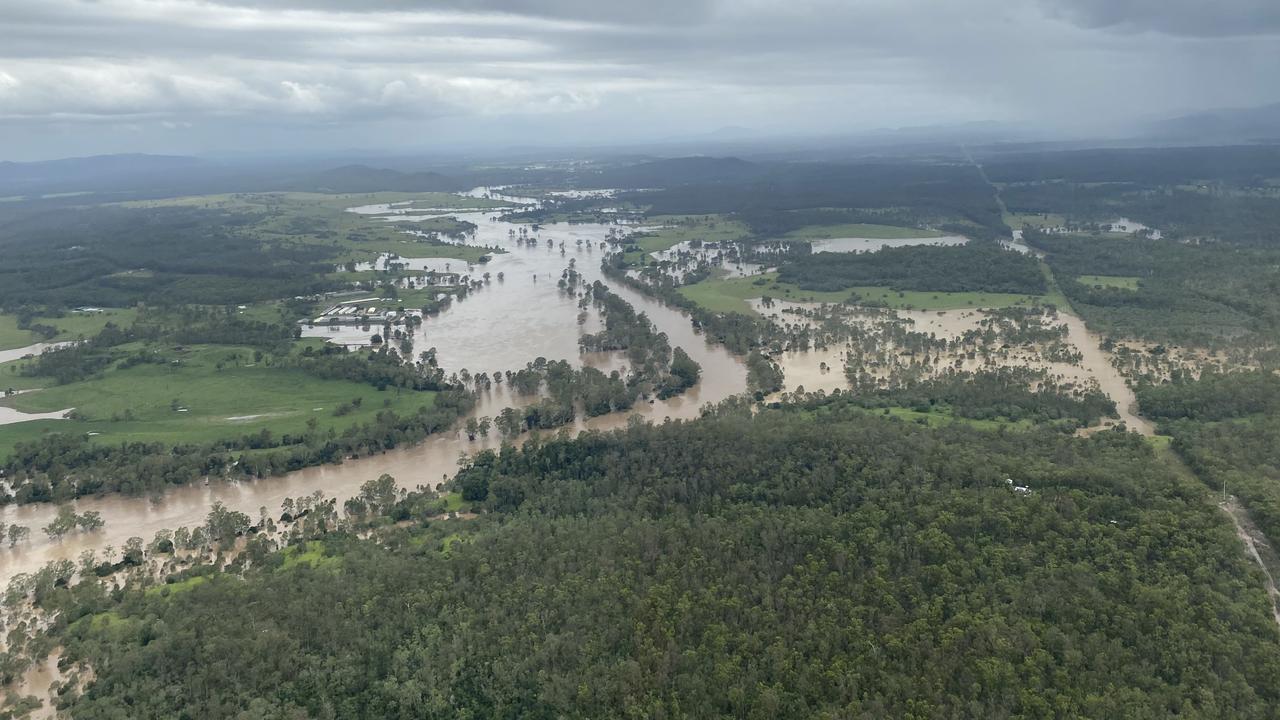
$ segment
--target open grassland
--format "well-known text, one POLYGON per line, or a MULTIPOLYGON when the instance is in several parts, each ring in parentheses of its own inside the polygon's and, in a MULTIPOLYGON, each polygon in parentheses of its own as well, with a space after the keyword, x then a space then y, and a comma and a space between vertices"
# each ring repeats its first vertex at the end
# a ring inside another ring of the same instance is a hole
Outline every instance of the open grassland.
POLYGON ((38 338, 30 331, 17 328, 16 318, 10 315, 0 315, 0 349, 10 349, 23 347, 38 342, 38 338))
POLYGON ((1071 308, 1071 304, 1069 300, 1061 290, 1049 265, 1041 259, 1038 264, 1041 272, 1045 278, 1048 290, 1041 300, 1043 304, 1069 309, 1071 308))
POLYGON ((863 223, 849 223, 836 225, 807 226, 787 233, 785 238, 807 240, 846 238, 893 239, 940 237, 944 234, 934 230, 917 228, 863 223))
POLYGON ((667 250, 682 242, 696 240, 711 243, 740 241, 750 237, 750 231, 743 223, 716 215, 667 215, 650 217, 646 221, 663 226, 645 232, 637 237, 637 244, 645 253, 667 250))
POLYGON ((252 349, 230 346, 195 346, 184 352, 167 351, 165 364, 144 364, 125 369, 114 367, 89 380, 47 387, 0 401, 23 412, 51 412, 75 407, 79 419, 34 421, 0 426, 0 457, 6 456, 16 442, 34 439, 47 432, 96 433, 95 441, 105 443, 140 441, 172 443, 198 443, 268 431, 275 436, 305 431, 313 418, 319 429, 339 432, 351 425, 367 422, 385 408, 405 415, 434 402, 434 393, 390 390, 380 391, 370 385, 342 380, 320 379, 298 370, 255 363, 252 349), (346 406, 346 413, 334 415, 340 406, 346 406))
POLYGON ((761 275, 743 278, 713 278, 678 289, 684 296, 711 311, 756 314, 747 300, 765 297, 796 302, 816 302, 837 303, 847 301, 853 294, 857 295, 857 303, 889 307, 896 309, 942 310, 984 307, 988 308, 1038 304, 1046 299, 1041 296, 998 293, 960 292, 898 291, 885 287, 854 287, 840 291, 821 291, 805 290, 794 284, 778 282, 776 273, 766 273, 761 275))
POLYGON ((1055 213, 1005 213, 1004 218, 1006 225, 1015 230, 1019 230, 1028 225, 1037 228, 1055 228, 1064 226, 1066 222, 1065 216, 1055 213))
POLYGON ((0 350, 19 348, 43 341, 53 342, 73 340, 94 335, 99 332, 109 321, 121 326, 131 325, 137 313, 132 309, 106 309, 99 313, 87 313, 67 312, 63 317, 36 317, 32 323, 51 326, 58 329, 58 334, 52 338, 46 339, 30 331, 18 328, 16 316, 11 315, 0 315, 0 350))
POLYGON ((1139 278, 1135 276, 1082 275, 1077 277, 1078 282, 1090 287, 1098 286, 1110 288, 1115 288, 1135 291, 1139 289, 1139 278))
POLYGON ((957 423, 983 430, 991 430, 1010 429, 1027 430, 1037 427, 1033 421, 1025 419, 1016 421, 968 418, 954 415, 949 407, 938 406, 926 412, 900 407, 891 407, 879 409, 867 409, 868 414, 878 414, 933 427, 943 426, 957 423))

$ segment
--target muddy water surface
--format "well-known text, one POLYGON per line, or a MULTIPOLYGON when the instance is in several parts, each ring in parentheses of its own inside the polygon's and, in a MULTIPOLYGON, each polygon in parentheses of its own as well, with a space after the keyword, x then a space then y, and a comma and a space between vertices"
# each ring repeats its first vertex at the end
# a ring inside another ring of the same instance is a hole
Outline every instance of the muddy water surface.
POLYGON ((54 342, 50 343, 39 343, 19 348, 4 350, 0 350, 0 363, 8 362, 26 357, 30 355, 38 355, 46 349, 55 348, 70 344, 66 342, 54 342))
MULTIPOLYGON (((415 339, 415 353, 435 346, 441 366, 450 372, 467 368, 472 372, 517 369, 539 356, 615 370, 624 364, 618 355, 579 355, 578 301, 561 291, 556 282, 572 258, 587 283, 603 278, 599 266, 603 253, 599 246, 614 225, 553 224, 531 234, 537 244, 518 244, 510 231, 521 227, 493 219, 489 212, 454 214, 479 226, 466 243, 507 249, 477 271, 491 273, 491 282, 435 317, 426 318, 415 339), (495 280, 498 271, 504 273, 504 281, 495 280)), ((280 477, 241 483, 196 483, 175 488, 157 499, 110 496, 86 498, 75 503, 77 511, 98 510, 107 525, 99 532, 69 536, 59 542, 50 541, 40 530, 55 514, 50 505, 30 505, 0 509, 0 522, 30 526, 32 539, 16 548, 0 547, 0 587, 16 573, 30 572, 55 559, 74 559, 85 549, 120 548, 130 536, 150 540, 158 530, 200 525, 215 500, 256 517, 261 506, 278 515, 281 500, 320 491, 341 501, 353 495, 361 484, 389 472, 401 486, 434 485, 455 472, 460 456, 499 444, 496 436, 472 442, 459 433, 445 433, 417 445, 335 465, 310 468, 280 477)), ((696 418, 704 403, 714 403, 745 390, 745 369, 741 361, 697 334, 686 316, 614 282, 610 288, 645 314, 668 336, 672 346, 683 347, 704 369, 700 383, 684 395, 661 402, 639 404, 631 411, 577 422, 570 431, 624 427, 633 413, 651 421, 696 418)), ((474 416, 493 416, 506 407, 528 402, 497 387, 482 396, 474 416)))
POLYGON ((810 240, 813 253, 824 252, 839 252, 850 253, 873 252, 884 248, 903 247, 923 245, 962 245, 968 242, 968 238, 961 236, 950 236, 911 238, 860 238, 856 237, 810 240))

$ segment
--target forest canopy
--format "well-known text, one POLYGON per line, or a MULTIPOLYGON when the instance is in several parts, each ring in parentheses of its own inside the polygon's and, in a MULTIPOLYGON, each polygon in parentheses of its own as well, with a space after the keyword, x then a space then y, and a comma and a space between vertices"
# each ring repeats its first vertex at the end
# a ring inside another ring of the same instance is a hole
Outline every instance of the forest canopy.
POLYGON ((458 478, 490 512, 473 521, 417 519, 365 541, 341 530, 305 547, 310 563, 294 562, 302 547, 264 558, 241 577, 213 572, 201 583, 180 582, 171 593, 129 588, 115 596, 77 593, 58 630, 68 658, 91 663, 97 676, 83 695, 64 698, 73 718, 246 717, 832 717, 1268 717, 1280 696, 1280 655, 1267 602, 1233 536, 1197 489, 1156 461, 1140 437, 1109 431, 1085 440, 1048 433, 984 433, 957 426, 931 430, 865 416, 859 408, 821 406, 745 414, 532 443, 478 456, 458 478))

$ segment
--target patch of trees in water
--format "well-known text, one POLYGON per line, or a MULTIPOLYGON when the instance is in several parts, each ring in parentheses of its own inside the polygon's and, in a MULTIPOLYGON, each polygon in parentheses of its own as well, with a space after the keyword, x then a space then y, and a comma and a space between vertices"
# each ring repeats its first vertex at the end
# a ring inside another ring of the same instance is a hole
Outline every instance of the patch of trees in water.
POLYGON ((889 384, 852 368, 847 372, 852 392, 840 394, 841 401, 869 408, 905 408, 926 413, 944 410, 957 417, 1006 422, 1030 421, 1036 424, 1054 425, 1065 432, 1096 425, 1105 417, 1116 417, 1115 402, 1099 389, 1091 386, 1078 387, 1056 381, 1044 371, 1025 367, 1001 367, 977 371, 947 370, 938 375, 916 378, 899 383, 889 384))
POLYGON ((959 246, 924 246, 888 247, 869 253, 819 253, 791 260, 779 267, 778 281, 796 284, 805 290, 838 291, 858 286, 887 286, 897 291, 982 292, 1039 295, 1047 292, 1047 283, 1034 257, 1002 248, 994 242, 973 241, 959 246))
POLYGON ((580 301, 583 308, 593 303, 604 317, 604 329, 597 333, 583 335, 579 342, 583 352, 624 352, 631 367, 627 375, 615 370, 607 374, 593 367, 575 368, 565 360, 551 361, 539 357, 522 369, 505 373, 505 380, 514 391, 523 396, 545 395, 541 399, 522 408, 507 408, 492 421, 505 437, 513 437, 527 430, 554 428, 573 423, 580 409, 588 418, 629 409, 642 397, 665 399, 678 395, 697 384, 701 375, 701 366, 680 347, 672 348, 665 334, 658 331, 644 313, 637 313, 632 305, 610 291, 599 280, 586 289, 580 301))
POLYGON ((680 308, 689 314, 695 327, 734 354, 745 355, 756 349, 767 345, 776 332, 772 324, 766 320, 740 313, 719 313, 706 310, 677 291, 674 282, 655 284, 628 277, 621 254, 612 254, 602 262, 602 272, 611 280, 656 298, 671 306, 680 308))

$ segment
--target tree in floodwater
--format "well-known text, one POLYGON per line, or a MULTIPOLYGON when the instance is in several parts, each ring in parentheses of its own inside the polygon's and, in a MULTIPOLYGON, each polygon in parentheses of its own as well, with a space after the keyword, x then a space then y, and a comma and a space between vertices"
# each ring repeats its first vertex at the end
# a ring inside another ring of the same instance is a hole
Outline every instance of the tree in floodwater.
POLYGON ((58 539, 77 529, 86 532, 91 532, 102 528, 105 524, 98 511, 88 511, 78 516, 70 505, 63 505, 58 508, 57 513, 52 521, 42 529, 51 538, 58 539))
POLYGON ((215 542, 223 549, 229 548, 234 544, 236 537, 246 531, 250 525, 250 518, 244 513, 228 509, 220 502, 215 502, 207 516, 205 525, 207 536, 211 542, 215 542))
POLYGON ((30 536, 30 528, 25 526, 15 525, 8 526, 7 534, 10 547, 14 547, 20 542, 26 541, 30 536))

